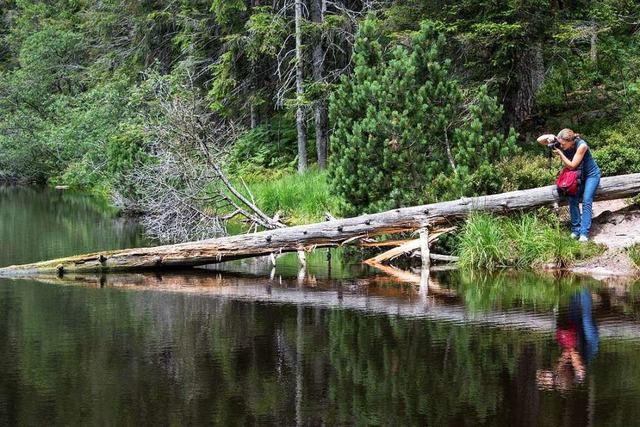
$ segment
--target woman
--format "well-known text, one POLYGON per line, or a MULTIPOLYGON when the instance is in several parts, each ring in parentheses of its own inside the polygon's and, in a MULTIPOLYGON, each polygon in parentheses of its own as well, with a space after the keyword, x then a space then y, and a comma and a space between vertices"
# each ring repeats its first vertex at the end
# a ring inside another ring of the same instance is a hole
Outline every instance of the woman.
MULTIPOLYGON (((556 136, 561 149, 553 148, 552 153, 559 155, 564 165, 573 171, 582 165, 582 174, 581 183, 578 194, 574 196, 569 196, 571 223, 571 238, 587 242, 592 221, 592 206, 595 193, 600 181, 601 173, 600 169, 593 157, 586 142, 570 129, 564 129, 556 136), (582 195, 582 213, 580 210, 579 203, 582 195)), ((545 134, 536 139, 540 144, 546 145, 554 141, 556 137, 550 134, 545 134)))

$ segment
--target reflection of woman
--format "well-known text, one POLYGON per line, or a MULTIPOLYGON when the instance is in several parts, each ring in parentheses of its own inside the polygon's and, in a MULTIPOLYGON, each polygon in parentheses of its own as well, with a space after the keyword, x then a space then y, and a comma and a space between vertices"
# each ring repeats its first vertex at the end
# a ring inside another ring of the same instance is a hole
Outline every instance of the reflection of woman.
POLYGON ((570 389, 582 383, 586 375, 586 366, 590 363, 597 352, 599 341, 598 333, 592 317, 591 296, 587 289, 584 287, 573 296, 568 310, 562 311, 557 320, 556 339, 561 347, 562 351, 553 370, 539 370, 536 376, 537 386, 542 389, 554 389, 565 390, 570 389))

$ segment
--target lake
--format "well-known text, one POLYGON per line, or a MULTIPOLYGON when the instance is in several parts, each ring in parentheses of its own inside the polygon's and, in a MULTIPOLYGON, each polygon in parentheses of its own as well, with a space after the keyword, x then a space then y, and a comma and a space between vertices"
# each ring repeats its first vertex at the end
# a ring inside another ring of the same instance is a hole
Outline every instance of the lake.
MULTIPOLYGON (((25 279, 0 278, 0 426, 63 425, 137 426, 146 425, 339 425, 456 426, 460 425, 613 426, 637 425, 640 413, 640 284, 616 286, 574 276, 553 277, 536 272, 488 274, 480 272, 444 271, 430 274, 427 284, 416 271, 375 271, 337 251, 310 254, 306 269, 300 270, 295 254, 279 257, 275 268, 264 257, 184 272, 131 274, 91 274, 25 279)), ((84 194, 46 189, 0 187, 0 267, 89 252, 152 245, 135 223, 119 218, 84 194)))

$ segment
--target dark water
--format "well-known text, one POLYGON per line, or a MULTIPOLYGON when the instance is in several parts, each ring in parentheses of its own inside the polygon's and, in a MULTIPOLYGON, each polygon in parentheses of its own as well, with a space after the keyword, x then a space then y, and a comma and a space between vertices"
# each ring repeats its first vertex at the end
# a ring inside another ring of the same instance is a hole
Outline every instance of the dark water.
MULTIPOLYGON (((335 254, 328 269, 324 251, 309 260, 306 272, 298 272, 295 257, 281 258, 275 271, 263 260, 252 260, 224 267, 234 273, 205 270, 191 274, 82 276, 28 280, 0 279, 0 425, 96 425, 100 426, 141 425, 413 425, 616 426, 637 425, 640 414, 640 320, 638 283, 618 288, 579 278, 555 279, 534 274, 487 275, 456 272, 432 274, 427 287, 417 274, 404 274, 404 281, 342 262, 335 254)), ((0 213, 0 266, 78 253, 145 244, 138 230, 106 216, 85 197, 30 190, 2 190, 0 213)))

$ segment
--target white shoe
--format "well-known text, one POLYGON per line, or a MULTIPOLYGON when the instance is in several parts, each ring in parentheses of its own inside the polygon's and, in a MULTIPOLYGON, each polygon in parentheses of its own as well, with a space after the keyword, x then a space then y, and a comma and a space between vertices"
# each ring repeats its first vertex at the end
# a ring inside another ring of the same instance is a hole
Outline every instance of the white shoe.
POLYGON ((584 235, 581 235, 579 239, 580 242, 586 242, 588 241, 588 237, 584 235))
POLYGON ((579 236, 577 233, 572 232, 570 236, 572 238, 570 239, 577 240, 579 236))

